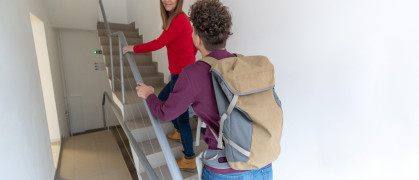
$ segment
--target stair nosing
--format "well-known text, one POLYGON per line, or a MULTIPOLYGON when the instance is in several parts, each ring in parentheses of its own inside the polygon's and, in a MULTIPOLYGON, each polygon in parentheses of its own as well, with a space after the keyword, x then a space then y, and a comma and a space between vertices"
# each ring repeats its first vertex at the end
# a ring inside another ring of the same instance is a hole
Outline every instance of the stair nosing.
MULTIPOLYGON (((153 138, 145 141, 139 142, 136 143, 140 146, 141 149, 141 143, 148 145, 146 146, 150 145, 150 149, 151 147, 150 142, 152 142, 157 143, 160 149, 160 151, 157 151, 150 153, 143 152, 146 156, 154 154, 161 152, 162 152, 160 146, 160 145, 157 138, 153 138)), ((171 149, 181 146, 182 146, 182 143, 179 141, 168 139, 167 140, 171 149)), ((193 129, 192 131, 193 139, 194 141, 196 137, 196 129, 193 129)), ((200 146, 205 144, 206 143, 202 140, 201 139, 199 144, 200 146)), ((193 147, 197 147, 195 145, 195 140, 194 142, 193 147)), ((192 120, 191 118, 190 120, 192 120)))

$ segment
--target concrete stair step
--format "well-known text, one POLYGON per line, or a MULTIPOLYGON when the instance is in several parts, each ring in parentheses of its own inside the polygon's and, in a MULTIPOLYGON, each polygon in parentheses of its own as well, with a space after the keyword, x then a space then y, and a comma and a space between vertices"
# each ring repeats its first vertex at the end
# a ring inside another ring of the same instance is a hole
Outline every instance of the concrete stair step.
POLYGON ((131 120, 126 120, 125 123, 130 131, 131 130, 139 129, 152 126, 152 124, 149 118, 150 117, 146 117, 144 118, 134 118, 131 120))
MULTIPOLYGON (((139 72, 142 77, 153 76, 158 76, 157 65, 158 64, 154 62, 153 64, 145 65, 141 65, 137 66, 139 72)), ((124 77, 133 77, 132 71, 131 67, 127 63, 123 68, 124 77)), ((120 66, 114 66, 114 76, 118 78, 118 80, 121 76, 121 70, 120 66)), ((112 69, 109 67, 105 68, 107 69, 108 77, 111 78, 112 76, 112 69)))
MULTIPOLYGON (((144 65, 151 64, 153 63, 152 58, 152 54, 150 53, 137 53, 139 54, 134 53, 133 55, 134 61, 135 61, 137 65, 144 65)), ((119 66, 120 62, 119 59, 119 55, 113 55, 114 66, 119 66)), ((105 65, 110 66, 111 62, 109 53, 108 55, 104 55, 105 63, 105 65)), ((128 64, 127 58, 124 54, 123 56, 124 64, 128 64)))
MULTIPOLYGON (((147 140, 143 141, 138 143, 139 146, 143 152, 146 156, 160 152, 161 152, 161 148, 158 142, 157 138, 153 138, 155 139, 147 140)), ((182 146, 181 142, 176 141, 168 139, 169 146, 173 149, 179 149, 179 146, 182 150, 182 146)))
MULTIPOLYGON (((136 92, 132 91, 125 91, 125 104, 131 104, 142 103, 142 100, 137 96, 136 92)), ((121 103, 123 102, 122 99, 122 92, 119 90, 115 90, 114 93, 120 101, 121 103)), ((115 87, 120 86, 117 84, 115 84, 115 87)))
MULTIPOLYGON (((142 105, 137 105, 137 103, 142 103, 143 102, 141 98, 139 98, 137 94, 135 89, 134 84, 130 84, 129 87, 130 88, 125 89, 125 104, 135 104, 135 107, 133 108, 137 108, 137 106, 141 106, 142 105)), ((122 101, 122 91, 116 88, 120 87, 120 83, 117 83, 117 81, 115 81, 115 89, 114 93, 118 98, 120 101, 121 103, 122 101)), ((155 86, 155 93, 158 94, 160 90, 164 87, 162 86, 155 86)), ((146 76, 142 79, 145 81, 146 80, 146 76)), ((153 77, 147 77, 150 78, 155 78, 153 77)), ((131 82, 134 83, 135 81, 131 82)), ((145 107, 144 110, 145 112, 145 107)), ((136 115, 135 117, 137 117, 136 115)))
MULTIPOLYGON (((136 117, 134 122, 134 120, 128 120, 131 122, 125 121, 128 127, 128 122, 130 127, 134 129, 130 130, 134 137, 137 143, 138 142, 143 142, 152 139, 156 138, 156 135, 149 119, 148 118, 150 117, 147 117, 143 119, 137 118, 136 117)), ((169 133, 173 132, 174 127, 172 123, 171 122, 167 122, 159 121, 165 134, 167 135, 169 133)), ((191 117, 190 121, 190 125, 192 130, 195 130, 197 125, 197 120, 191 117)), ((195 134, 192 135, 195 137, 195 134)))
MULTIPOLYGON (((110 53, 110 46, 108 45, 102 45, 102 53, 105 55, 109 55, 110 53)), ((119 55, 119 45, 113 45, 112 47, 112 51, 113 55, 119 55)))
MULTIPOLYGON (((128 113, 126 116, 126 117, 131 120, 126 120, 125 122, 129 130, 134 130, 143 128, 147 127, 152 126, 152 124, 150 120, 148 114, 147 116, 145 111, 144 113, 146 114, 140 114, 142 115, 135 117, 131 117, 136 115, 128 113)), ((192 120, 196 121, 195 119, 191 119, 191 125, 195 125, 198 123, 192 122, 192 120)), ((161 124, 167 123, 171 123, 170 122, 166 122, 160 121, 161 124)))
MULTIPOLYGON (((165 85, 163 82, 163 77, 159 75, 160 76, 146 76, 142 77, 145 84, 153 86, 155 89, 155 94, 157 95, 164 86, 165 85)), ((136 82, 134 78, 132 77, 126 77, 128 78, 124 79, 124 85, 125 91, 134 90, 135 90, 136 86, 136 82)), ((120 77, 115 77, 115 91, 117 92, 121 91, 121 82, 119 78, 120 77)))
MULTIPOLYGON (((124 107, 125 121, 132 121, 140 118, 141 122, 143 118, 149 119, 148 114, 144 105, 142 99, 139 98, 135 92, 135 97, 129 97, 132 99, 137 99, 138 101, 138 103, 125 104, 124 107)), ((164 87, 155 87, 155 94, 158 95, 163 88, 164 87)), ((136 91, 136 90, 129 89, 129 91, 137 92, 136 91)))
MULTIPOLYGON (((138 38, 141 36, 138 34, 138 30, 125 30, 120 32, 123 32, 126 38, 138 38)), ((107 34, 106 29, 102 28, 104 29, 100 28, 100 30, 98 27, 98 33, 99 37, 108 37, 107 34)), ((119 32, 117 31, 119 30, 115 31, 111 29, 111 32, 113 33, 115 32, 119 32)))
MULTIPOLYGON (((134 23, 127 24, 111 23, 109 23, 109 26, 112 31, 112 32, 119 31, 126 31, 124 30, 130 31, 134 31, 135 29, 135 23, 133 22, 134 23)), ((99 29, 105 29, 105 26, 104 22, 98 22, 97 27, 99 29)))
MULTIPOLYGON (((142 35, 139 35, 139 37, 126 37, 127 43, 130 45, 136 45, 141 44, 143 43, 143 39, 142 35)), ((106 36, 100 36, 99 38, 101 46, 102 45, 109 45, 109 38, 106 36)), ((112 37, 112 44, 115 45, 119 45, 118 37, 112 37)))
MULTIPOLYGON (((136 128, 138 129, 131 130, 131 132, 133 136, 137 142, 144 142, 150 140, 148 139, 153 139, 157 138, 154 130, 153 126, 149 125, 151 126, 145 126, 141 128, 136 128)), ((167 134, 171 132, 173 132, 173 124, 170 122, 160 122, 162 128, 164 133, 167 134)))
MULTIPOLYGON (((163 166, 167 164, 158 142, 156 138, 151 140, 144 141, 141 143, 139 143, 140 148, 145 151, 142 151, 146 154, 148 161, 149 159, 150 164, 153 168, 157 168, 161 166, 163 166)), ((168 141, 174 155, 175 159, 179 159, 183 156, 182 155, 183 148, 180 142, 173 140, 168 139, 168 141)), ((207 148, 207 147, 206 143, 202 140, 201 139, 200 142, 199 146, 193 146, 194 150, 194 153, 197 155, 207 148)), ((192 130, 193 140, 195 141, 196 128, 192 130)), ((138 172, 142 173, 144 172, 144 168, 140 167, 138 172)), ((196 127, 196 123, 195 126, 191 124, 191 128, 192 127, 196 127)), ((192 171, 192 174, 195 174, 195 171, 192 171)), ((155 173, 160 174, 160 171, 155 173)), ((194 120, 191 120, 192 123, 194 120)), ((202 139, 202 135, 201 138, 202 139)))

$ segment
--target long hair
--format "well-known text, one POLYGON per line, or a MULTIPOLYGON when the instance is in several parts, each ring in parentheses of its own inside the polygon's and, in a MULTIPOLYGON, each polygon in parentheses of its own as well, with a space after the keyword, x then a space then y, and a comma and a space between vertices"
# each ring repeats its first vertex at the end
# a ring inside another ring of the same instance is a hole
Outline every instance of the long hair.
POLYGON ((163 4, 161 0, 159 0, 160 2, 160 6, 161 16, 163 23, 162 28, 163 30, 167 30, 169 27, 171 23, 171 22, 174 18, 175 17, 182 12, 183 2, 183 0, 177 0, 177 4, 175 8, 170 12, 166 11, 163 4))

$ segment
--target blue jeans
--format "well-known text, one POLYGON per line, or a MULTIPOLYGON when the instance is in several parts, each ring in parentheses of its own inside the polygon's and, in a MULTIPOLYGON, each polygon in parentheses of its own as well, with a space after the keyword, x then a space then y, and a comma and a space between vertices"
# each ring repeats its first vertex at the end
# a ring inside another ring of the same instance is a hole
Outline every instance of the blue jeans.
POLYGON ((203 180, 229 180, 233 179, 248 180, 272 180, 273 178, 272 165, 271 165, 258 169, 244 172, 231 174, 219 174, 208 171, 205 167, 203 168, 202 179, 203 180))
MULTIPOLYGON (((189 113, 187 108, 186 111, 178 117, 176 119, 172 120, 172 122, 175 128, 180 132, 182 145, 183 145, 184 151, 185 156, 190 157, 196 156, 195 155, 193 149, 193 141, 192 132, 189 121, 189 113)), ((171 75, 171 77, 170 81, 162 90, 158 96, 158 98, 162 101, 166 101, 173 90, 179 75, 175 74, 176 75, 171 75)))

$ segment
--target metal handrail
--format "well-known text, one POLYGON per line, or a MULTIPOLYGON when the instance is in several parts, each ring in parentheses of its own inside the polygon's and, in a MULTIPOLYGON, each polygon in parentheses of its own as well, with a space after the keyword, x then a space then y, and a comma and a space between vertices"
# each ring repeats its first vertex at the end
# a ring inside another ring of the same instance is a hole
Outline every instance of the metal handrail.
POLYGON ((114 72, 113 68, 114 66, 113 61, 112 44, 112 40, 111 33, 108 21, 107 22, 107 17, 105 12, 103 6, 102 0, 99 0, 99 2, 103 18, 104 19, 105 29, 107 33, 108 39, 109 37, 110 47, 110 55, 111 65, 112 81, 112 91, 116 90, 115 89, 114 80, 114 72))
POLYGON ((154 180, 158 180, 158 178, 152 167, 147 159, 145 155, 141 150, 139 146, 136 142, 134 136, 130 133, 129 129, 123 121, 123 119, 122 114, 120 110, 113 100, 109 97, 108 93, 105 91, 103 94, 102 108, 104 115, 103 114, 104 124, 109 130, 109 126, 106 126, 107 122, 106 124, 105 106, 106 100, 111 103, 111 106, 114 113, 123 130, 127 136, 132 147, 137 155, 149 178, 150 179, 154 180))
MULTIPOLYGON (((151 112, 147 103, 145 99, 142 99, 151 122, 157 138, 168 166, 170 172, 173 179, 178 180, 183 179, 179 168, 176 162, 164 132, 159 121, 155 117, 151 112)), ((139 72, 138 67, 135 62, 132 53, 126 53, 126 56, 135 80, 137 82, 143 82, 142 78, 139 72)), ((122 68, 122 57, 121 46, 127 46, 128 44, 124 35, 123 32, 116 32, 118 35, 120 50, 120 59, 121 63, 120 65, 122 68)), ((102 0, 99 0, 102 13, 105 25, 106 30, 110 39, 110 43, 111 43, 112 36, 103 6, 102 0)), ((110 44, 111 60, 111 65, 113 66, 112 44, 110 44)), ((113 67, 112 68, 112 83, 114 83, 113 71, 113 67)), ((121 80, 123 77, 123 70, 121 67, 121 80)), ((132 136, 128 131, 126 133, 132 136)), ((120 86, 124 87, 124 83, 120 86)), ((130 144, 136 144, 135 142, 130 144)), ((115 85, 113 84, 113 89, 115 85)))

